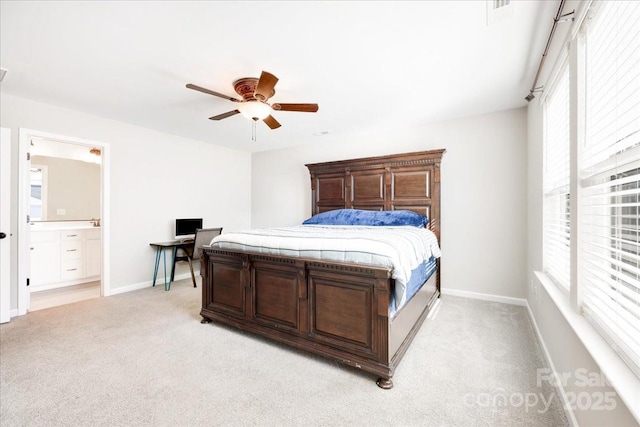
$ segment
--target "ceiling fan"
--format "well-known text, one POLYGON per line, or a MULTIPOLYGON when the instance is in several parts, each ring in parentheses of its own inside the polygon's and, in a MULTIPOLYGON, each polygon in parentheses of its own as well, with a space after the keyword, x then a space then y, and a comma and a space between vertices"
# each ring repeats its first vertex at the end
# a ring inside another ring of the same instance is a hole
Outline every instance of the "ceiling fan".
POLYGON ((236 109, 208 118, 217 121, 240 113, 246 117, 255 121, 262 120, 272 129, 280 128, 281 124, 271 115, 272 111, 318 112, 318 104, 298 103, 277 103, 269 104, 268 101, 275 93, 274 88, 279 79, 269 72, 262 71, 260 78, 255 78, 247 77, 236 80, 233 84, 234 89, 241 99, 234 98, 193 84, 186 84, 187 88, 195 90, 229 100, 236 104, 236 109))

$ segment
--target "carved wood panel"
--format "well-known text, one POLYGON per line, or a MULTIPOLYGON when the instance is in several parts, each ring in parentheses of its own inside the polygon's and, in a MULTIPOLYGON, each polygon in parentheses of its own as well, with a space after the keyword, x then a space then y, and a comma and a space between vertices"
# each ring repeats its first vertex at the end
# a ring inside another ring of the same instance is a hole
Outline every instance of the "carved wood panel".
POLYGON ((351 206, 351 208, 356 209, 365 210, 376 211, 380 211, 387 210, 385 206, 381 204, 374 204, 358 203, 360 204, 355 204, 351 206))
POLYGON ((399 204, 392 204, 391 209, 394 210, 406 210, 413 211, 425 216, 430 219, 432 218, 431 213, 431 206, 422 204, 423 205, 411 205, 413 204, 405 205, 401 203, 399 204))
MULTIPOLYGON (((298 328, 298 288, 300 284, 298 280, 298 271, 294 269, 289 270, 284 268, 272 269, 265 265, 256 264, 252 269, 252 282, 253 316, 256 321, 278 328, 287 328, 295 330, 298 328)), ((303 282, 303 286, 307 285, 303 282)))
POLYGON ((236 264, 220 262, 210 262, 210 270, 212 277, 212 285, 208 303, 217 309, 238 314, 244 314, 244 302, 245 296, 243 283, 245 283, 243 265, 241 264, 236 264))
POLYGON ((314 275, 309 278, 309 286, 313 316, 311 320, 311 333, 318 341, 348 349, 355 354, 359 354, 366 357, 374 357, 375 353, 372 333, 374 321, 373 298, 374 286, 363 286, 359 284, 349 284, 342 281, 336 282, 331 277, 322 277, 314 275))
POLYGON ((336 209, 336 207, 344 207, 346 204, 346 188, 344 175, 328 174, 330 175, 321 176, 314 180, 313 185, 315 189, 315 204, 321 208, 325 208, 324 210, 336 209))
POLYGON ((413 200, 418 199, 422 200, 430 198, 430 183, 431 171, 429 170, 417 170, 419 171, 410 170, 395 172, 391 172, 391 190, 392 188, 391 198, 392 202, 397 203, 403 200, 413 200))
POLYGON ((350 176, 351 180, 351 202, 352 206, 358 205, 363 206, 372 204, 384 206, 385 196, 385 170, 373 170, 375 171, 355 172, 351 172, 350 176))

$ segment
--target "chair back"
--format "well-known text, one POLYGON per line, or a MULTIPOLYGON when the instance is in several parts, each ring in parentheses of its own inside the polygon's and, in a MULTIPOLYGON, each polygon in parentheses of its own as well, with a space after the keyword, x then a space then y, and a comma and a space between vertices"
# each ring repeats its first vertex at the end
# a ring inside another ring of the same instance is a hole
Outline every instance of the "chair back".
POLYGON ((200 255, 199 249, 204 245, 209 245, 214 237, 221 234, 223 228, 221 227, 219 228, 197 229, 195 234, 194 243, 194 249, 192 259, 195 260, 199 259, 200 255))

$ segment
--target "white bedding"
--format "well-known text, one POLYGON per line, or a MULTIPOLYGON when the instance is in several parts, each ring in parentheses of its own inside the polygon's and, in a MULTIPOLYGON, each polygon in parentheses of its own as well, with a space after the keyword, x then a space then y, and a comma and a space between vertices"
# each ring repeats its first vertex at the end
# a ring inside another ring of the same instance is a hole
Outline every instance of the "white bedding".
POLYGON ((401 307, 406 299, 406 287, 413 270, 431 257, 439 258, 441 254, 436 236, 427 229, 410 226, 394 226, 390 227, 370 226, 349 226, 301 225, 300 226, 249 230, 225 233, 215 237, 210 244, 215 248, 236 250, 285 256, 295 256, 332 261, 337 261, 386 267, 392 270, 392 277, 395 281, 395 297, 397 306, 401 307))

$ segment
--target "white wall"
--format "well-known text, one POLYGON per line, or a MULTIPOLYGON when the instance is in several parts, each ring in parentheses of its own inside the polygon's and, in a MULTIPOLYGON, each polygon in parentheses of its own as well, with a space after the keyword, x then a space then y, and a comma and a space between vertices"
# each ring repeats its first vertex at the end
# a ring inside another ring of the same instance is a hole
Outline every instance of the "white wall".
MULTIPOLYGON (((574 376, 578 369, 584 369, 588 372, 598 374, 601 370, 550 296, 534 274, 535 271, 542 271, 542 182, 543 160, 543 110, 537 98, 528 106, 528 209, 528 226, 527 239, 529 243, 527 262, 527 300, 540 334, 556 372, 574 376)), ((566 391, 578 394, 588 392, 615 393, 616 406, 614 410, 582 410, 575 404, 574 416, 581 427, 598 426, 637 426, 636 421, 614 389, 610 387, 595 388, 576 387, 573 378, 567 381, 566 391)))
MULTIPOLYGON (((0 126, 11 128, 13 161, 12 180, 14 184, 12 199, 12 233, 17 236, 18 145, 19 127, 72 137, 89 139, 110 144, 111 160, 110 182, 111 218, 111 290, 117 292, 118 288, 149 282, 153 272, 154 252, 148 243, 170 239, 173 235, 173 221, 178 217, 203 217, 205 226, 223 226, 226 230, 250 227, 251 158, 250 154, 224 148, 203 142, 182 138, 127 124, 9 95, 2 94, 0 107, 2 112, 0 126)), ((17 238, 12 240, 12 310, 17 308, 17 238)))
POLYGON ((525 108, 490 114, 376 134, 363 134, 340 138, 319 137, 305 146, 274 151, 255 153, 252 160, 252 227, 297 225, 311 214, 311 195, 309 174, 305 164, 319 162, 443 148, 447 150, 443 157, 441 174, 442 208, 441 228, 443 257, 442 262, 442 286, 444 291, 457 290, 519 298, 524 298, 526 291, 526 153, 527 129, 525 108))

